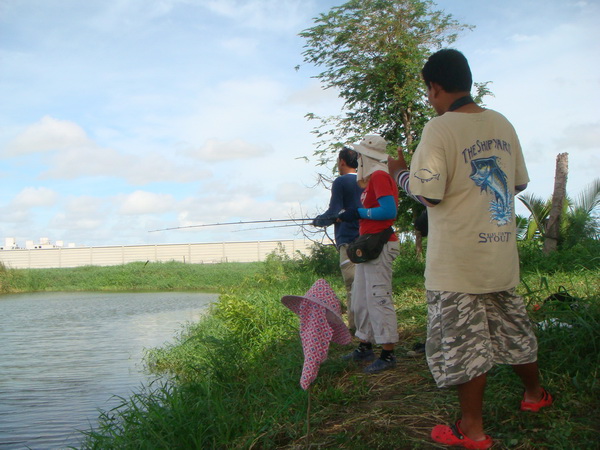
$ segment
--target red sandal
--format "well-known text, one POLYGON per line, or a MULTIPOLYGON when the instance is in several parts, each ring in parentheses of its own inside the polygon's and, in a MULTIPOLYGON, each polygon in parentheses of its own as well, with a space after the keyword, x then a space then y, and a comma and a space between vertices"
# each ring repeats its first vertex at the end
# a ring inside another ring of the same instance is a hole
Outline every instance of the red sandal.
POLYGON ((520 407, 521 411, 525 411, 538 412, 542 407, 546 407, 552 405, 553 401, 552 397, 546 390, 542 388, 543 392, 540 400, 534 403, 525 401, 525 399, 522 400, 520 407))
POLYGON ((493 442, 490 436, 486 435, 484 440, 478 441, 473 440, 464 434, 459 427, 461 421, 459 419, 455 424, 450 426, 444 425, 437 425, 432 429, 431 436, 432 439, 437 442, 445 445, 462 447, 468 449, 487 449, 493 446, 493 442))

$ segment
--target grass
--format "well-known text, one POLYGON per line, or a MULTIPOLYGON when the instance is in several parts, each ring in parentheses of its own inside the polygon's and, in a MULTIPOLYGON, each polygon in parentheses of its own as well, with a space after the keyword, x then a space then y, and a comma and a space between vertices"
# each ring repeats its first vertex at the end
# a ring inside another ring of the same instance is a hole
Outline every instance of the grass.
POLYGON ((222 289, 237 285, 241 280, 258 272, 262 267, 262 263, 186 264, 178 262, 158 262, 148 263, 136 262, 123 265, 106 267, 88 266, 74 268, 40 269, 8 269, 0 264, 0 293, 9 293, 47 291, 181 291, 191 290, 206 292, 216 292, 222 289))
MULTIPOLYGON (((428 438, 432 425, 453 421, 459 412, 455 390, 435 387, 424 358, 406 356, 414 343, 424 340, 426 321, 423 282, 423 262, 413 256, 413 249, 407 246, 394 264, 394 290, 401 341, 397 348, 398 369, 372 376, 363 375, 358 365, 342 363, 338 357, 353 348, 331 345, 330 358, 321 365, 319 375, 307 393, 298 386, 303 359, 298 332, 298 318, 279 302, 283 295, 305 293, 319 276, 327 279, 341 298, 345 290, 335 263, 330 263, 336 252, 321 249, 315 259, 290 260, 275 253, 264 264, 230 269, 230 264, 221 265, 222 276, 214 275, 214 288, 223 280, 219 301, 212 307, 210 314, 181 333, 173 345, 148 351, 145 363, 161 380, 144 388, 116 408, 102 413, 97 429, 87 431, 81 448, 100 449, 281 448, 426 449, 439 447, 428 438)), ((597 448, 600 425, 600 283, 600 244, 593 242, 586 247, 544 258, 537 248, 522 247, 522 283, 517 290, 525 297, 534 323, 555 325, 538 327, 539 357, 544 386, 556 396, 556 405, 536 415, 517 410, 522 390, 516 377, 508 367, 498 366, 489 373, 485 402, 486 431, 493 436, 499 449, 564 449, 597 448), (558 291, 574 296, 573 304, 550 298, 558 291)), ((206 266, 188 268, 176 263, 132 268, 131 273, 147 272, 171 282, 155 284, 172 289, 207 285, 206 266)), ((108 287, 125 266, 114 270, 99 286, 108 287)), ((146 280, 135 285, 148 288, 146 280)))

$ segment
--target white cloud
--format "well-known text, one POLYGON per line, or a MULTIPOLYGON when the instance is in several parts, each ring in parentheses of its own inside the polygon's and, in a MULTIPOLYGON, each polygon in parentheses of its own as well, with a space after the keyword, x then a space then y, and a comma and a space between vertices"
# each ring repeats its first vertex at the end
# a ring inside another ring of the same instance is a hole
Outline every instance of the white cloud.
POLYGON ((287 203, 301 203, 314 197, 315 195, 315 190, 297 183, 291 183, 281 183, 277 186, 275 199, 280 202, 287 203))
POLYGON ((53 150, 73 149, 90 145, 91 143, 84 130, 79 126, 71 121, 61 120, 48 116, 44 116, 40 121, 29 126, 13 140, 7 144, 4 153, 8 156, 15 156, 33 153, 46 152, 53 150))
POLYGON ((112 208, 108 200, 98 197, 83 195, 69 198, 63 210, 54 216, 49 225, 52 228, 60 230, 69 230, 69 241, 76 239, 80 231, 91 231, 101 229, 111 218, 112 208))
POLYGON ((564 129, 562 137, 557 140, 557 149, 574 148, 586 151, 594 150, 597 151, 600 149, 600 122, 596 122, 594 123, 572 124, 564 129))
POLYGON ((255 53, 259 44, 259 41, 255 39, 243 38, 232 38, 221 41, 221 46, 225 49, 240 55, 248 56, 251 54, 255 53))
POLYGON ((48 188, 42 187, 37 188, 29 187, 24 189, 19 193, 18 193, 13 202, 13 206, 17 208, 47 207, 52 206, 55 204, 58 198, 58 194, 54 191, 48 188))
POLYGON ((119 210, 119 214, 130 215, 153 214, 160 214, 172 210, 175 204, 175 200, 172 195, 166 194, 158 194, 145 191, 137 190, 129 194, 120 196, 117 197, 117 201, 120 205, 119 210))
POLYGON ((289 135, 291 131, 295 132, 302 129, 306 122, 304 118, 305 110, 297 106, 287 104, 286 100, 292 91, 280 81, 270 77, 255 77, 242 79, 224 80, 199 95, 194 113, 177 122, 177 126, 181 136, 187 147, 196 147, 210 139, 227 142, 238 138, 261 148, 262 153, 267 150, 266 146, 279 138, 281 134, 289 135))
POLYGON ((79 215, 88 215, 92 214, 100 217, 104 216, 108 205, 106 199, 87 195, 82 195, 80 196, 73 196, 68 199, 66 209, 70 214, 79 215))
POLYGON ((178 204, 177 226, 187 226, 211 223, 234 222, 250 220, 264 220, 286 218, 290 217, 292 210, 300 210, 298 194, 302 197, 303 190, 300 186, 291 184, 274 186, 266 190, 260 186, 240 186, 216 184, 210 192, 203 192, 193 197, 186 198, 178 204), (290 189, 296 189, 296 195, 291 194, 290 189), (283 193, 278 192, 283 189, 283 193))
POLYGON ((294 92, 289 95, 287 99, 287 103, 300 106, 310 111, 314 109, 316 105, 322 106, 329 104, 337 108, 338 113, 343 103, 335 89, 323 89, 319 81, 313 81, 302 89, 294 92))
POLYGON ((222 141, 215 139, 208 139, 201 147, 194 149, 187 149, 182 151, 184 154, 202 161, 211 162, 253 158, 267 155, 273 152, 271 145, 257 145, 246 142, 240 139, 236 139, 231 141, 222 141))
POLYGON ((160 0, 149 2, 142 0, 126 0, 128 1, 105 2, 97 2, 89 1, 95 8, 95 13, 85 24, 108 33, 118 32, 119 34, 124 33, 143 33, 149 22, 168 15, 177 5, 186 3, 186 0, 160 0))
POLYGON ((511 39, 515 42, 519 43, 537 41, 541 38, 540 37, 536 35, 514 34, 511 39))
MULTIPOLYGON (((166 181, 182 183, 195 181, 211 176, 211 171, 205 168, 197 167, 189 161, 181 161, 174 158, 166 152, 136 150, 137 154, 128 153, 127 150, 104 147, 90 139, 84 129, 72 121, 60 120, 45 115, 40 121, 27 127, 7 144, 3 152, 8 157, 16 157, 31 154, 40 153, 44 156, 35 162, 45 167, 38 176, 43 180, 55 179, 72 180, 88 177, 102 177, 121 178, 135 185, 166 181)), ((139 149, 139 142, 125 142, 125 145, 136 145, 139 149)), ((251 153, 256 153, 257 149, 245 147, 251 153)), ((107 135, 106 129, 101 129, 103 134, 107 135)), ((220 149, 213 149, 217 154, 220 149)), ((114 131, 110 136, 114 136, 114 131)))
POLYGON ((262 30, 270 30, 285 31, 299 27, 301 22, 299 11, 308 7, 314 2, 306 0, 208 0, 204 4, 213 12, 236 21, 242 26, 254 28, 262 30))
POLYGON ((37 218, 44 217, 54 209, 59 203, 59 194, 53 190, 45 187, 25 187, 20 191, 5 205, 0 206, 0 223, 3 224, 2 229, 12 235, 20 233, 29 228, 37 218))
POLYGON ((2 217, 1 221, 4 225, 2 230, 6 233, 8 230, 9 234, 15 234, 13 230, 17 230, 9 225, 27 223, 31 219, 31 215, 29 209, 9 207, 2 207, 0 210, 2 217))
POLYGON ((65 148, 57 152, 50 160, 48 169, 41 174, 43 178, 66 179, 74 179, 87 176, 109 176, 122 171, 121 167, 131 167, 129 159, 125 156, 112 149, 98 147, 94 144, 75 148, 65 148))
POLYGON ((127 164, 113 171, 111 175, 126 179, 130 184, 137 185, 145 185, 158 182, 185 183, 191 183, 210 178, 213 175, 211 169, 197 164, 190 160, 181 160, 172 156, 168 152, 162 153, 154 151, 139 155, 129 155, 127 164))
POLYGON ((210 176, 210 171, 197 169, 192 165, 170 159, 159 153, 151 152, 140 156, 119 152, 115 150, 93 145, 76 149, 70 149, 59 152, 51 158, 49 168, 40 175, 45 179, 62 179, 71 180, 89 177, 105 177, 122 179, 133 185, 143 185, 155 182, 174 182, 183 183, 205 178, 210 176))

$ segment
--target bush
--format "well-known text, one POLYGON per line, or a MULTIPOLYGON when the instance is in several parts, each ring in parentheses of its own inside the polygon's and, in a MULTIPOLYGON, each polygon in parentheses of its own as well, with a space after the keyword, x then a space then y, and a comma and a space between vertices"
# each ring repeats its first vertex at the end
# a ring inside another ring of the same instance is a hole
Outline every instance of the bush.
POLYGON ((547 255, 543 253, 542 249, 543 245, 542 241, 529 240, 531 241, 521 241, 518 243, 521 266, 525 272, 535 272, 537 271, 551 274, 559 271, 568 272, 583 269, 594 270, 600 268, 600 241, 594 240, 590 240, 584 243, 577 244, 567 249, 562 249, 551 253, 547 255))
POLYGON ((400 252, 393 265, 393 271, 394 277, 403 277, 409 275, 413 275, 421 277, 424 273, 425 267, 425 259, 417 255, 415 243, 412 241, 407 241, 400 244, 400 252))
MULTIPOLYGON (((280 302, 282 296, 306 291, 308 281, 295 277, 294 273, 288 273, 285 282, 272 283, 270 279, 250 279, 222 294, 202 321, 188 326, 174 344, 147 352, 146 366, 156 374, 166 374, 178 381, 158 389, 142 392, 112 411, 102 414, 98 431, 90 431, 83 448, 251 448, 259 435, 264 448, 277 448, 271 441, 282 432, 280 428, 285 424, 297 424, 306 414, 306 394, 298 385, 302 363, 302 350, 298 336, 298 317, 280 302)), ((279 271, 291 261, 273 254, 268 263, 279 271)), ((293 425, 289 431, 294 439, 302 430, 293 425)))
POLYGON ((307 270, 312 272, 319 277, 335 276, 340 274, 339 258, 339 254, 335 246, 331 245, 326 245, 318 243, 314 243, 312 247, 310 256, 306 256, 302 255, 299 266, 300 270, 307 270))
POLYGON ((9 279, 10 277, 10 273, 9 271, 4 264, 5 263, 0 262, 0 293, 4 293, 8 292, 8 288, 10 285, 9 279))

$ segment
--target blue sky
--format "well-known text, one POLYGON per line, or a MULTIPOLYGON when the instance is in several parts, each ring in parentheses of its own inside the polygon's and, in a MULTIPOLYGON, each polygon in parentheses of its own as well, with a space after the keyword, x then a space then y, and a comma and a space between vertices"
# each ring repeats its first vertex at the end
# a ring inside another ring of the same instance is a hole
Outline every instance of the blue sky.
MULTIPOLYGON (((344 1, 314 0, 0 0, 0 175, 4 183, 0 196, 0 239, 13 236, 20 245, 42 237, 82 245, 123 245, 165 243, 262 240, 301 237, 297 228, 216 227, 152 233, 148 230, 207 223, 313 216, 326 208, 330 193, 315 184, 320 168, 302 158, 314 152, 313 124, 303 117, 310 111, 323 116, 338 113, 341 103, 333 91, 323 91, 314 77, 318 70, 301 62, 303 41, 297 34, 312 25, 315 16, 344 1)), ((489 81, 495 96, 486 101, 487 106, 500 111, 512 121, 520 135, 532 180, 528 191, 547 198, 552 192, 556 154, 569 152, 568 194, 576 195, 598 174, 600 131, 600 61, 599 5, 597 1, 541 0, 440 0, 434 3, 461 21, 477 27, 454 44, 469 57, 475 81, 489 81)))

